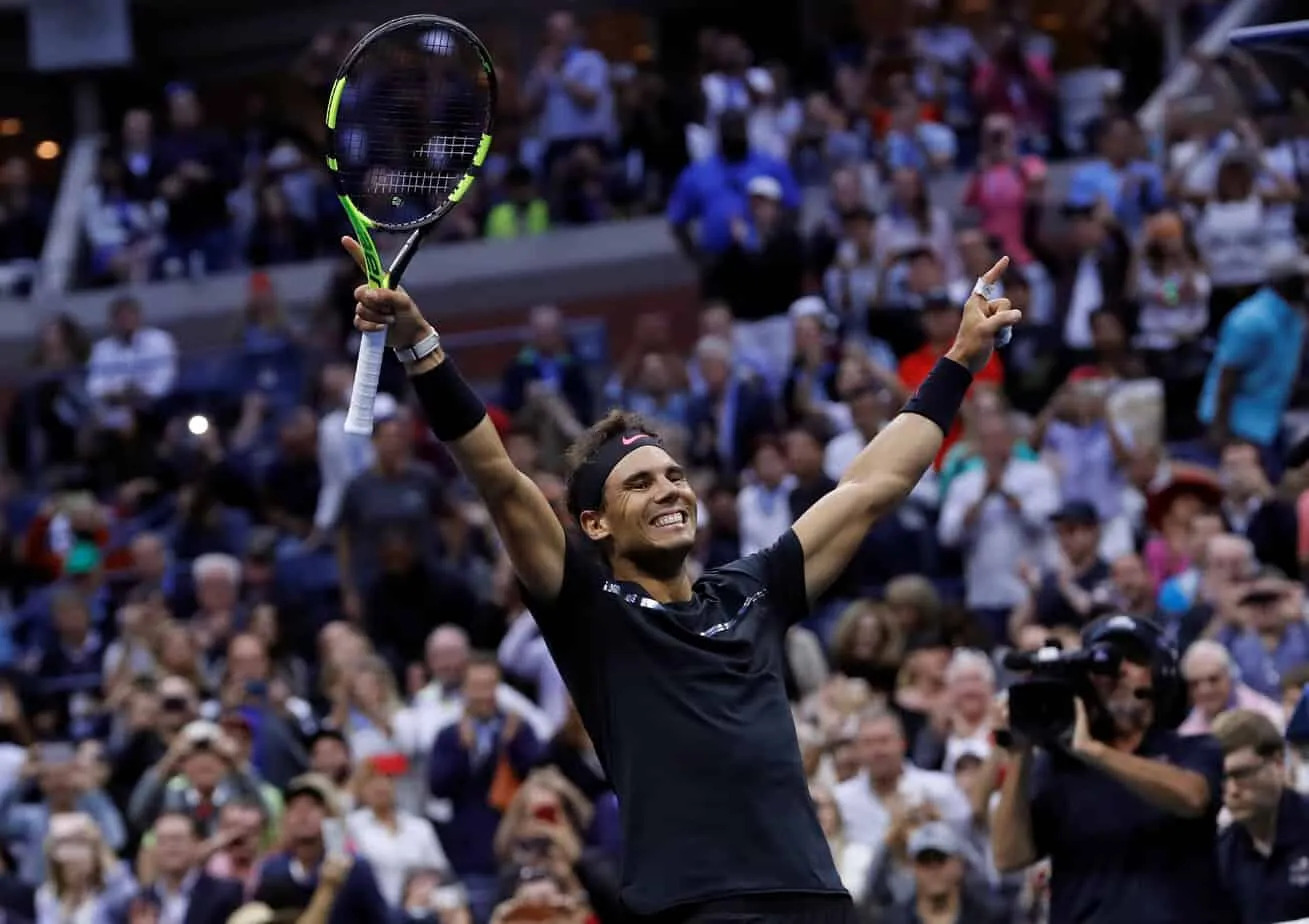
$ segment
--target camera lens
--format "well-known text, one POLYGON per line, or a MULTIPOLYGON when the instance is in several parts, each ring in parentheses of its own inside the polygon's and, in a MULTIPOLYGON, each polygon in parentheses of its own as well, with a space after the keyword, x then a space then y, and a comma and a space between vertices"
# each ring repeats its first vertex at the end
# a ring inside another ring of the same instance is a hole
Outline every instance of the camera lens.
POLYGON ((1076 716, 1073 688, 1062 679, 1037 677, 1014 685, 1009 692, 1010 719, 1013 730, 1027 738, 1038 742, 1047 743, 1057 741, 1073 727, 1076 716))

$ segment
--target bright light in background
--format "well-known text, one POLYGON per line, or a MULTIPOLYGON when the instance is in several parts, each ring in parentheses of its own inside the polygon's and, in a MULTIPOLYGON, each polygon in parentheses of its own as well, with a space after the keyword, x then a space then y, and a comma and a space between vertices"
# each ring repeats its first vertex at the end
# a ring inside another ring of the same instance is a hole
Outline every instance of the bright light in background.
POLYGON ((195 415, 189 418, 187 425, 189 432, 194 436, 203 436, 208 430, 210 425, 208 419, 202 415, 195 415))
POLYGON ((52 160, 57 158, 61 152, 60 146, 56 142, 49 140, 45 140, 36 145, 34 153, 37 158, 43 160, 52 160))
POLYGON ((21 134, 23 128, 23 124, 21 120, 17 118, 6 118, 0 121, 0 136, 12 137, 21 134))

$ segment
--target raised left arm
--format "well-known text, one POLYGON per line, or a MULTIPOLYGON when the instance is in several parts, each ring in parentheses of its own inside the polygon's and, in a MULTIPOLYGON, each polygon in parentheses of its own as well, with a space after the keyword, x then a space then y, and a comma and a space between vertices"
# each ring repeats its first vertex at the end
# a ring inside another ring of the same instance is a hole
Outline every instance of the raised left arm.
POLYGON ((901 502, 917 484, 937 454, 971 381, 971 370, 981 369, 990 357, 998 330, 1017 323, 1022 315, 1004 299, 988 300, 981 292, 998 282, 1008 264, 1008 258, 1002 258, 981 280, 965 305, 956 341, 909 404, 856 457, 835 488, 806 511, 792 527, 804 552, 805 591, 810 601, 818 598, 848 565, 871 526, 881 516, 901 502))
POLYGON ((912 413, 900 413, 860 452, 835 488, 820 499, 799 518, 793 528, 804 551, 806 594, 812 600, 820 596, 845 569, 875 521, 902 501, 918 482, 939 451, 944 439, 943 431, 928 418, 912 413))

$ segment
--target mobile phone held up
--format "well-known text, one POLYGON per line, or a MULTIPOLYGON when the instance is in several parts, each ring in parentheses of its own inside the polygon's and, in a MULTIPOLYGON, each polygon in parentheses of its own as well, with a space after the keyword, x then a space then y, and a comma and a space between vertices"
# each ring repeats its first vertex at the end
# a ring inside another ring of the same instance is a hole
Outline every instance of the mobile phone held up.
POLYGON ((347 854, 347 843, 346 834, 343 822, 338 819, 325 819, 322 826, 325 855, 329 857, 340 857, 347 854))

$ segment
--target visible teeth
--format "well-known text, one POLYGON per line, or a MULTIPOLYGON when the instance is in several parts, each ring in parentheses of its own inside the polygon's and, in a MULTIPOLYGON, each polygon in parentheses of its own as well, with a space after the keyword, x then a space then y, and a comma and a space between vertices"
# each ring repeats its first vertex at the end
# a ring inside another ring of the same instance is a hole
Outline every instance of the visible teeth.
POLYGON ((655 520, 655 525, 660 527, 665 526, 680 525, 684 520, 684 515, 679 512, 662 515, 655 520))

